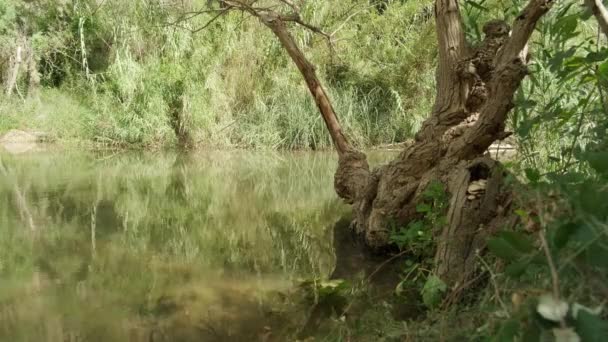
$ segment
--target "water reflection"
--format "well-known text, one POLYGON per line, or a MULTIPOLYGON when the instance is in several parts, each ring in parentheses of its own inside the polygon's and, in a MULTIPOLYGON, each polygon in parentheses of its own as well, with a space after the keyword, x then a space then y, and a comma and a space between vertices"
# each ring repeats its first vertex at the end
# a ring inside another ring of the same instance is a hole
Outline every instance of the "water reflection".
POLYGON ((348 210, 334 195, 332 186, 335 161, 332 154, 318 153, 283 154, 240 152, 202 152, 190 155, 163 153, 128 153, 112 154, 64 152, 0 156, 0 341, 166 341, 283 340, 292 322, 303 319, 304 313, 287 316, 279 314, 286 304, 285 295, 296 278, 323 278, 331 273, 334 263, 331 226, 348 210))

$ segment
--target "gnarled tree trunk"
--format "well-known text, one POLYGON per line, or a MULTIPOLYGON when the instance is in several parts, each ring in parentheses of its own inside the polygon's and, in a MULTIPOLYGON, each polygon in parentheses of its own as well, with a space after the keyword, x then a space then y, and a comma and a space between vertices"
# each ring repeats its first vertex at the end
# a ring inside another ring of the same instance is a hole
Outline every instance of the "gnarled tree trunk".
POLYGON ((502 182, 504 172, 499 164, 484 153, 492 143, 509 135, 505 130, 505 120, 513 105, 513 96, 527 72, 527 43, 538 21, 550 8, 553 0, 531 0, 514 22, 512 32, 510 25, 500 20, 489 21, 484 27, 485 38, 481 44, 473 49, 466 40, 458 0, 436 0, 435 9, 437 36, 439 47, 439 62, 437 70, 437 95, 433 111, 416 135, 414 143, 406 147, 397 158, 386 165, 370 171, 365 155, 354 148, 345 137, 330 102, 315 73, 314 67, 305 57, 286 28, 285 22, 295 22, 318 33, 317 29, 301 22, 297 13, 298 9, 291 1, 279 0, 296 14, 282 15, 268 8, 255 7, 255 3, 243 0, 223 0, 227 7, 245 11, 259 18, 277 37, 302 74, 317 104, 338 152, 339 162, 335 177, 335 190, 340 197, 353 205, 355 219, 352 226, 370 248, 381 249, 389 245, 389 227, 394 223, 404 226, 419 217, 416 208, 426 187, 434 180, 444 184, 451 198, 447 215, 449 223, 437 235, 437 249, 435 259, 435 274, 452 287, 464 286, 475 271, 474 263, 477 251, 484 248, 487 236, 511 217, 509 207, 512 196, 502 182), (474 182, 484 184, 484 191, 472 193, 471 186, 474 182))
MULTIPOLYGON (((421 200, 421 195, 431 181, 440 181, 445 185, 451 198, 448 214, 448 224, 437 237, 436 274, 451 286, 465 283, 473 273, 473 262, 477 251, 484 248, 486 236, 507 219, 510 194, 501 182, 503 172, 498 164, 483 154, 494 141, 506 138, 505 119, 513 106, 512 97, 527 73, 527 43, 537 22, 550 8, 551 0, 532 0, 514 22, 512 31, 507 23, 497 20, 490 21, 484 27, 485 38, 481 45, 471 49, 465 39, 457 0, 437 0, 435 6, 437 33, 439 44, 439 63, 437 71, 437 97, 433 111, 416 136, 415 143, 407 147, 395 160, 371 173, 363 189, 352 189, 347 192, 359 194, 354 201, 356 216, 355 228, 371 248, 383 248, 389 244, 390 222, 405 225, 417 218, 416 206, 421 200), (486 186, 485 193, 480 196, 472 196, 467 193, 470 183, 481 180, 486 186)), ((336 180, 342 179, 341 171, 352 168, 347 159, 341 158, 336 180)))

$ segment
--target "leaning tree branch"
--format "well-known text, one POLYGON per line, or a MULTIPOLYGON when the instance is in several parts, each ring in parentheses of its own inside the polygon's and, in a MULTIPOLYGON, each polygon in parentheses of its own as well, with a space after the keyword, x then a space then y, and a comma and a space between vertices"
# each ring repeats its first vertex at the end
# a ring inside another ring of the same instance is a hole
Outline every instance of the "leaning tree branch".
POLYGON ((590 9, 592 13, 596 18, 601 29, 604 34, 608 37, 608 10, 604 6, 601 0, 585 0, 586 6, 590 9))
POLYGON ((273 13, 264 13, 259 16, 260 20, 275 34, 303 76, 312 95, 321 113, 339 155, 353 150, 352 146, 346 139, 329 98, 317 77, 315 68, 305 56, 296 43, 292 36, 287 29, 284 22, 277 16, 271 14, 273 13))
POLYGON ((285 15, 268 8, 256 8, 240 0, 224 0, 224 2, 234 8, 250 14, 258 19, 273 32, 302 75, 315 102, 324 121, 339 157, 338 167, 334 180, 334 186, 337 194, 351 204, 362 195, 369 178, 370 171, 365 155, 359 151, 347 140, 328 95, 317 76, 315 67, 306 57, 287 28, 286 22, 294 22, 316 33, 321 33, 329 39, 331 36, 324 33, 319 29, 302 21, 297 12, 285 15))
POLYGON ((496 140, 500 139, 504 134, 505 123, 507 115, 513 107, 513 96, 521 82, 528 73, 526 57, 521 54, 527 50, 527 45, 537 23, 542 16, 548 12, 554 0, 531 0, 514 22, 512 34, 502 49, 497 55, 494 62, 495 70, 489 85, 490 94, 488 100, 483 107, 477 122, 461 136, 451 143, 448 150, 448 156, 454 156, 460 159, 469 159, 482 153, 496 140))
POLYGON ((274 33, 304 78, 326 125, 337 151, 340 156, 355 150, 345 137, 330 100, 316 74, 316 69, 300 49, 286 26, 285 22, 293 22, 306 28, 315 33, 321 34, 329 39, 331 37, 320 29, 301 20, 299 13, 294 11, 299 8, 291 1, 280 1, 288 5, 294 12, 286 15, 279 13, 268 7, 264 8, 254 7, 252 2, 246 2, 242 0, 224 0, 224 3, 233 9, 240 10, 249 14, 257 18, 274 33))

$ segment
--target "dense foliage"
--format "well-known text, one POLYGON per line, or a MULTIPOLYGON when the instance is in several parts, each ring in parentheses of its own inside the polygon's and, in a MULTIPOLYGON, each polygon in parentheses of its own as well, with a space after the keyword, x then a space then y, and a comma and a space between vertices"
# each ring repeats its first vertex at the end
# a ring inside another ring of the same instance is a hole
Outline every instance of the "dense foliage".
MULTIPOLYGON (((155 145, 173 142, 171 112, 177 110, 183 113, 183 121, 196 141, 206 145, 287 148, 317 148, 329 146, 329 140, 315 107, 298 73, 270 32, 254 19, 235 12, 202 28, 216 14, 212 13, 183 20, 183 13, 206 7, 204 1, 103 1, 83 0, 71 2, 60 0, 27 2, 3 0, 0 4, 0 74, 6 76, 20 36, 26 36, 33 49, 42 83, 41 102, 28 98, 23 101, 17 96, 0 104, 0 127, 50 130, 59 138, 95 141, 113 145, 136 144, 155 145)), ((402 141, 413 134, 432 103, 435 46, 430 1, 396 1, 385 7, 378 7, 367 1, 308 1, 302 13, 305 19, 332 34, 332 43, 329 47, 326 40, 308 32, 294 31, 305 52, 318 65, 345 127, 360 146, 402 141)), ((18 88, 23 93, 27 91, 27 76, 23 71, 18 88)))

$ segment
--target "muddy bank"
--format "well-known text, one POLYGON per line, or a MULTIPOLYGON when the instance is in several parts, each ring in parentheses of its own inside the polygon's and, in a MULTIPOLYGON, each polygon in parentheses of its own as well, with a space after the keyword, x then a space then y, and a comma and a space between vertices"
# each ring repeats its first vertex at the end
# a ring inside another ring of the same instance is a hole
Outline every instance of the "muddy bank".
POLYGON ((0 149, 12 154, 18 154, 37 151, 44 150, 46 145, 50 144, 53 140, 51 136, 45 132, 16 130, 13 129, 2 135, 0 135, 0 149))
POLYGON ((379 253, 367 247, 360 237, 355 234, 351 226, 352 217, 345 217, 334 225, 334 248, 336 256, 336 265, 329 280, 342 281, 349 286, 366 290, 365 298, 345 297, 339 300, 316 303, 313 308, 305 325, 298 334, 299 338, 304 339, 313 336, 319 336, 319 332, 328 328, 323 326, 331 319, 338 319, 347 324, 352 323, 361 317, 370 309, 370 305, 378 305, 382 302, 391 304, 390 314, 395 321, 404 321, 418 317, 424 312, 423 308, 416 304, 420 302, 418 292, 414 289, 404 289, 404 293, 398 298, 395 291, 401 281, 404 268, 404 262, 409 258, 407 254, 394 251, 386 251, 379 253), (373 297, 374 303, 368 302, 373 297))

